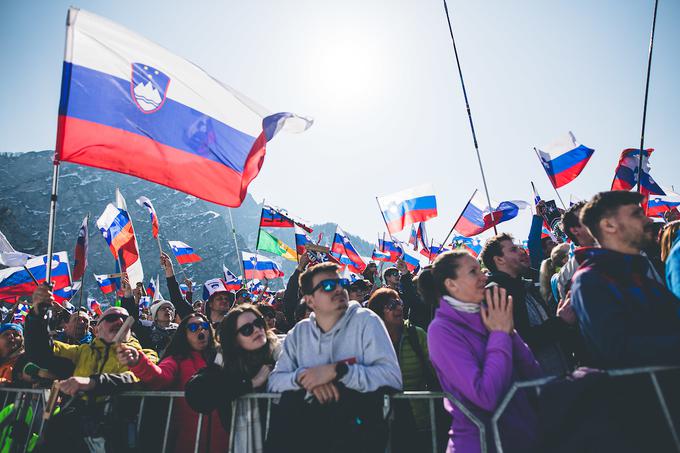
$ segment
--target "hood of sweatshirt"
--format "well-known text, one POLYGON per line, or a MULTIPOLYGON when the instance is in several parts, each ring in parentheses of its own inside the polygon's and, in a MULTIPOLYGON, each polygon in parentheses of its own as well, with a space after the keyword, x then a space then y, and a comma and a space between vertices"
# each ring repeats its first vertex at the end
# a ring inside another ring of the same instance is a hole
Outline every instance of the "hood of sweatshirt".
POLYGON ((314 343, 319 354, 323 352, 322 342, 326 341, 330 341, 331 362, 338 360, 343 360, 343 358, 336 358, 332 357, 333 345, 335 342, 336 338, 346 337, 348 325, 361 306, 357 301, 349 301, 348 308, 342 316, 328 332, 323 332, 317 323, 315 314, 311 313, 309 317, 311 339, 314 343))

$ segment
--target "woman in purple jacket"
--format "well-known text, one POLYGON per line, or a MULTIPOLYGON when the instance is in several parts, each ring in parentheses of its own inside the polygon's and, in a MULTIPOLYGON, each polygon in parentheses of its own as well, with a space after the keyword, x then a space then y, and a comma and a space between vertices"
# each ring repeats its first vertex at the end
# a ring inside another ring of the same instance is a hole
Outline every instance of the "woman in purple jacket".
MULTIPOLYGON (((491 416, 514 381, 540 378, 540 368, 528 347, 513 329, 512 300, 503 289, 496 286, 486 290, 487 277, 481 270, 478 261, 466 252, 455 251, 440 254, 431 266, 423 270, 418 279, 419 288, 426 301, 439 306, 428 331, 428 344, 430 357, 443 389, 459 400, 479 418, 487 424, 487 445, 490 452, 495 451, 490 423, 491 416)), ((505 452, 530 452, 536 441, 536 418, 524 393, 519 392, 508 406, 499 422, 502 444, 505 452)), ((445 407, 453 418, 447 452, 475 453, 480 451, 479 429, 459 410, 445 399, 445 407)))

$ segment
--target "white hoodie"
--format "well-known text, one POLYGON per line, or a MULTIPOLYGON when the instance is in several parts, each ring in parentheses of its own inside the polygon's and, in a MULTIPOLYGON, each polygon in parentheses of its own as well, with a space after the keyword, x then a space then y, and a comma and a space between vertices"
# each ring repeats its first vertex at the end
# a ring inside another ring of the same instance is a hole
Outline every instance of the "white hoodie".
POLYGON ((381 319, 372 311, 362 307, 355 301, 351 301, 345 313, 328 332, 322 332, 316 322, 314 313, 307 319, 300 322, 289 332, 284 342, 282 353, 268 379, 268 391, 278 393, 302 388, 297 382, 297 377, 305 369, 337 362, 345 362, 348 366, 348 372, 339 381, 348 388, 360 392, 372 392, 385 385, 398 390, 402 390, 402 377, 395 352, 386 329, 381 319))

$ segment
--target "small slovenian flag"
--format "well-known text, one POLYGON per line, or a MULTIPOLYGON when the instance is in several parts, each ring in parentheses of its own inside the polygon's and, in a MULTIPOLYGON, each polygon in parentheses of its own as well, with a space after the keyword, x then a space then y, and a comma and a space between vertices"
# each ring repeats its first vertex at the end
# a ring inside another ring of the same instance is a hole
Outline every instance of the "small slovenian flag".
POLYGON ((246 252, 241 252, 244 268, 245 278, 249 280, 256 279, 271 279, 283 277, 284 275, 280 265, 274 261, 262 255, 246 252))
POLYGON ((647 205, 647 215, 651 217, 663 217, 664 212, 680 207, 680 195, 669 190, 665 190, 666 194, 665 196, 659 196, 653 195, 649 197, 647 205))
POLYGON ((418 222, 423 222, 437 216, 437 210, 436 199, 432 186, 428 184, 381 197, 377 197, 378 203, 386 224, 389 233, 393 234, 403 230, 407 225, 418 222))
POLYGON ((360 273, 366 268, 366 264, 356 250, 345 232, 338 226, 335 234, 331 248, 331 255, 342 263, 347 265, 350 271, 360 273))
MULTIPOLYGON (((640 154, 639 149, 625 149, 621 154, 615 173, 614 180, 612 184, 611 190, 620 190, 629 191, 635 188, 638 183, 638 171, 640 154)), ((654 180, 650 174, 650 166, 649 162, 653 149, 646 149, 643 154, 643 163, 641 175, 642 182, 641 187, 641 193, 644 195, 665 195, 664 191, 654 180)))
POLYGON ((300 225, 296 224, 295 227, 295 238, 296 252, 298 256, 300 256, 306 253, 306 244, 312 241, 311 240, 304 229, 300 225))
POLYGON ((391 255, 388 253, 378 250, 378 248, 374 248, 373 250, 371 259, 377 261, 387 262, 391 262, 391 255))
POLYGON ((88 297, 87 300, 87 307, 89 311, 97 315, 97 316, 101 316, 102 312, 101 307, 99 303, 96 299, 88 297))
POLYGON ((239 290, 242 286, 242 280, 234 275, 223 263, 224 284, 227 290, 231 291, 235 291, 239 290))
POLYGON ((147 197, 141 196, 136 200, 137 204, 142 207, 146 208, 149 213, 152 224, 152 235, 154 238, 158 238, 159 228, 159 221, 155 210, 151 202, 147 197))
POLYGON ((379 239, 378 244, 379 251, 384 253, 388 253, 390 257, 389 262, 396 262, 401 256, 403 252, 402 245, 395 240, 391 240, 379 239))
POLYGON ((269 206, 263 206, 261 216, 260 227, 268 227, 291 228, 295 227, 295 222, 290 218, 286 215, 279 211, 279 210, 269 206))
MULTIPOLYGON (((32 294, 36 287, 36 285, 26 268, 30 271, 39 284, 45 282, 46 278, 46 264, 48 260, 46 255, 42 255, 26 261, 25 267, 11 267, 0 270, 0 300, 10 301, 14 302, 17 296, 23 296, 32 294)), ((61 304, 72 296, 72 288, 71 273, 67 253, 68 252, 62 251, 53 254, 51 262, 52 270, 51 279, 54 284, 53 289, 54 299, 61 304)))
POLYGON ((108 275, 100 275, 94 274, 94 276, 103 294, 107 294, 115 291, 117 287, 115 279, 108 275))
POLYGON ((146 290, 147 295, 153 300, 156 293, 157 292, 156 285, 155 281, 151 278, 147 287, 146 290))
POLYGON ((553 143, 541 149, 536 150, 541 163, 545 170, 548 177, 555 188, 561 187, 567 184, 576 178, 582 171, 595 151, 577 142, 572 132, 568 133, 553 143))
POLYGON ((463 236, 454 236, 451 244, 452 248, 456 249, 461 248, 467 251, 476 257, 481 253, 482 247, 481 242, 477 239, 475 239, 463 236))
POLYGON ((403 252, 401 258, 404 262, 407 268, 411 272, 416 272, 421 265, 421 256, 415 251, 409 249, 409 247, 402 247, 403 252))
POLYGON ((119 251, 127 246, 134 241, 134 234, 128 213, 124 210, 118 208, 112 204, 108 204, 105 210, 99 218, 96 223, 107 243, 111 252, 116 260, 119 258, 119 251))
POLYGON ((179 264, 186 264, 201 261, 202 258, 194 252, 194 249, 186 244, 180 241, 168 241, 168 243, 179 264))
POLYGON ((87 264, 88 238, 88 224, 89 216, 85 216, 78 233, 74 257, 74 265, 72 277, 74 281, 79 281, 83 278, 87 264))
POLYGON ((516 200, 500 202, 493 210, 487 204, 479 191, 475 191, 472 197, 464 209, 460 217, 454 226, 455 230, 462 235, 470 237, 477 235, 501 223, 516 217, 521 209, 529 208, 529 204, 523 201, 516 200))

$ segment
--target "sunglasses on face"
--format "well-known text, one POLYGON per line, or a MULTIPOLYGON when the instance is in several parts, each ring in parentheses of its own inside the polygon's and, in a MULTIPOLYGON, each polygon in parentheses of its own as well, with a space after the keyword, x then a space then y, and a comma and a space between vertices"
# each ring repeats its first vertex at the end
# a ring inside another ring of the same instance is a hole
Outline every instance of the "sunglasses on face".
POLYGON ((385 308, 391 311, 397 309, 395 308, 401 307, 403 306, 403 302, 401 300, 397 299, 398 300, 390 300, 385 306, 385 308))
POLYGON ((263 329, 267 326, 264 319, 259 317, 250 323, 248 323, 243 325, 237 329, 237 333, 247 337, 251 336, 256 328, 263 329))
POLYGON ((114 322, 119 319, 123 321, 123 322, 130 316, 119 313, 112 313, 103 317, 99 322, 114 322))
POLYGON ((200 329, 207 330, 205 331, 209 330, 210 325, 209 323, 204 321, 205 322, 187 324, 187 328, 190 332, 194 333, 198 331, 200 329))
POLYGON ((344 289, 348 289, 350 285, 349 279, 343 278, 336 278, 334 279, 326 279, 321 281, 312 289, 311 294, 313 294, 316 290, 321 289, 325 292, 330 292, 335 290, 338 285, 344 289))

